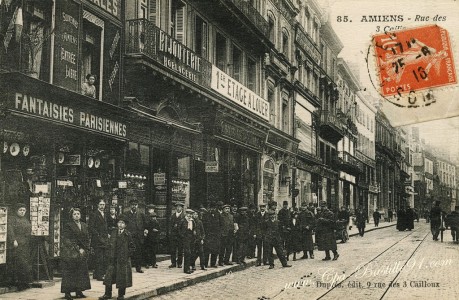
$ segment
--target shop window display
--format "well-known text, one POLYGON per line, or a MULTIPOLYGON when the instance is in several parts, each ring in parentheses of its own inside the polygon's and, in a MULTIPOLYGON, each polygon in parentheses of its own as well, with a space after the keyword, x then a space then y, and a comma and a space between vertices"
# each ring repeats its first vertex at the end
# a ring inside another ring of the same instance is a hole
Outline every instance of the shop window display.
POLYGON ((263 173, 263 201, 264 203, 268 203, 270 201, 274 200, 274 182, 275 176, 274 169, 274 165, 272 161, 269 160, 265 162, 263 173))

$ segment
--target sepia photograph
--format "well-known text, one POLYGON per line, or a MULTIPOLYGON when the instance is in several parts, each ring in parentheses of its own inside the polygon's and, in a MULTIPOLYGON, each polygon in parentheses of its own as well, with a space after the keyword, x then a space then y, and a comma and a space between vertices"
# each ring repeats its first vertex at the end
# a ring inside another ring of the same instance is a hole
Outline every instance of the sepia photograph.
POLYGON ((4 145, 0 157, 0 300, 142 299, 333 300, 459 299, 459 64, 459 1, 451 0, 0 0, 0 142, 4 145))

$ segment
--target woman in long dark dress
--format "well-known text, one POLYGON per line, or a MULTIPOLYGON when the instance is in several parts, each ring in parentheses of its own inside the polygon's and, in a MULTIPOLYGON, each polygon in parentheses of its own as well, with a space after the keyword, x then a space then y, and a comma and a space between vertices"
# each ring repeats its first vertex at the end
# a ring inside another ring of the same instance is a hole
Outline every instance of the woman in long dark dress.
POLYGON ((17 287, 20 290, 27 288, 29 283, 33 281, 32 268, 32 264, 31 257, 32 259, 31 244, 31 223, 25 216, 27 210, 25 204, 17 204, 16 209, 17 207, 16 215, 11 217, 8 223, 8 237, 10 252, 10 264, 9 269, 12 273, 12 278, 13 282, 17 287))
POLYGON ((87 225, 80 221, 81 217, 81 213, 78 208, 74 208, 71 212, 72 220, 64 225, 62 235, 63 240, 62 242, 61 257, 62 275, 61 292, 65 294, 65 299, 73 299, 70 293, 75 291, 76 295, 76 298, 85 298, 82 292, 91 288, 87 264, 87 260, 89 252, 89 235, 87 225))

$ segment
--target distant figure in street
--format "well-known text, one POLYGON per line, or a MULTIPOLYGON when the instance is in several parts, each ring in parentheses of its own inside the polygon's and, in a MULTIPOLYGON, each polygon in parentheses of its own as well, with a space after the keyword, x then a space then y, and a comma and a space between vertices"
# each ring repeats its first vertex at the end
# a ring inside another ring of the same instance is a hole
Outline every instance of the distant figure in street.
POLYGON ((291 218, 289 227, 288 228, 289 232, 289 236, 287 246, 287 260, 288 262, 290 253, 293 253, 293 261, 297 260, 296 259, 296 253, 300 251, 302 251, 302 233, 301 226, 299 222, 299 212, 295 211, 294 211, 291 218))
POLYGON ((280 233, 281 229, 280 228, 279 223, 276 219, 276 213, 272 210, 267 212, 269 216, 269 220, 265 223, 266 229, 265 239, 264 242, 266 243, 268 259, 269 263, 269 269, 274 269, 274 263, 273 248, 274 248, 279 259, 283 267, 291 267, 291 265, 288 265, 286 259, 284 255, 284 250, 282 246, 282 239, 280 233))
POLYGON ((356 225, 359 231, 359 235, 362 237, 364 236, 366 223, 367 219, 368 219, 366 214, 363 210, 361 206, 359 206, 359 207, 355 214, 356 221, 356 225))
POLYGON ((405 215, 406 229, 408 229, 410 232, 413 228, 414 230, 414 225, 415 213, 413 209, 408 205, 405 211, 405 215))
POLYGON ((391 208, 389 208, 388 213, 388 222, 392 222, 393 216, 393 212, 391 208))
POLYGON ((289 227, 291 215, 290 211, 288 207, 288 201, 283 201, 283 205, 282 209, 279 210, 278 215, 278 220, 281 227, 281 230, 282 244, 285 250, 286 249, 289 233, 287 229, 289 227))
POLYGON ((380 212, 379 212, 376 207, 374 212, 373 213, 374 224, 376 228, 377 227, 379 226, 379 223, 381 216, 380 212))
MULTIPOLYGON (((345 230, 347 231, 349 229, 353 227, 350 227, 349 226, 350 220, 350 214, 346 207, 344 205, 338 213, 338 220, 345 220, 346 222, 345 230)), ((344 240, 342 240, 341 243, 344 243, 344 240)))
POLYGON ((401 207, 397 213, 397 224, 396 226, 397 230, 401 231, 405 231, 407 227, 406 226, 406 211, 404 207, 401 207))
POLYGON ((440 207, 440 201, 435 201, 435 206, 431 209, 430 213, 430 217, 431 231, 433 238, 434 241, 438 241, 438 236, 440 232, 441 223, 441 219, 442 211, 440 207))
POLYGON ((455 206, 455 210, 451 212, 451 213, 447 215, 446 220, 447 223, 449 227, 450 226, 452 238, 453 242, 454 242, 458 243, 459 239, 459 206, 455 206))
POLYGON ((118 300, 124 300, 124 296, 127 288, 132 286, 132 274, 131 257, 136 250, 135 247, 135 243, 131 234, 126 228, 127 222, 130 222, 125 215, 122 215, 117 222, 117 229, 112 231, 109 244, 108 266, 104 277, 105 292, 103 296, 98 298, 101 300, 110 299, 112 298, 112 285, 115 284, 118 289, 118 300))
POLYGON ((335 220, 333 212, 328 209, 326 201, 321 201, 320 206, 321 208, 317 215, 317 222, 316 233, 317 231, 316 239, 318 246, 318 251, 325 251, 326 257, 325 255, 324 261, 331 260, 330 253, 330 249, 334 255, 333 260, 337 260, 339 256, 337 251, 337 247, 335 235, 335 220))

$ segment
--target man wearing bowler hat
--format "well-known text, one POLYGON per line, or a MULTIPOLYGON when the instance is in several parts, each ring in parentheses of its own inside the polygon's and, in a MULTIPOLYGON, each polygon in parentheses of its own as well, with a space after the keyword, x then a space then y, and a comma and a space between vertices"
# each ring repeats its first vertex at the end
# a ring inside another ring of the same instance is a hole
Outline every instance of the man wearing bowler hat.
POLYGON ((290 211, 288 207, 288 201, 283 201, 283 205, 282 209, 279 210, 278 215, 279 226, 281 227, 282 248, 286 249, 286 243, 288 239, 289 231, 289 227, 291 220, 291 215, 290 211))
POLYGON ((268 263, 267 249, 264 240, 266 232, 266 223, 269 219, 266 209, 266 204, 264 203, 259 204, 260 211, 255 214, 255 229, 253 237, 256 239, 257 253, 257 261, 256 266, 260 266, 262 261, 264 265, 267 265, 268 263))
POLYGON ((146 226, 146 219, 144 214, 138 210, 138 202, 135 198, 130 201, 131 210, 127 212, 124 215, 125 220, 127 220, 126 228, 132 235, 136 250, 133 256, 133 264, 136 269, 136 272, 143 273, 141 268, 142 264, 143 248, 145 237, 148 233, 146 226))
POLYGON ((175 212, 171 214, 170 223, 170 227, 169 238, 171 254, 171 264, 168 268, 175 268, 173 267, 182 268, 183 252, 183 243, 180 236, 180 225, 185 218, 185 213, 184 215, 183 208, 184 204, 180 202, 175 202, 175 212))

